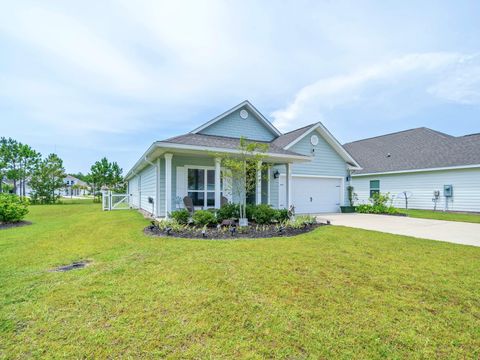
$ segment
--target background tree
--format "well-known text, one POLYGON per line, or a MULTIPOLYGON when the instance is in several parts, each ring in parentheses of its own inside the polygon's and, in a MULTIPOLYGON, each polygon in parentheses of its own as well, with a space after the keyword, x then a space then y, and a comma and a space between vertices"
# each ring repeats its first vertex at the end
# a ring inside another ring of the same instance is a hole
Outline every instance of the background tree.
POLYGON ((59 191, 64 188, 64 178, 66 177, 65 170, 63 166, 63 161, 55 154, 51 154, 40 163, 33 173, 31 178, 30 185, 32 189, 32 201, 36 203, 48 204, 55 203, 60 196, 59 191))
POLYGON ((17 191, 17 183, 21 178, 20 161, 20 146, 22 145, 15 140, 11 138, 2 138, 3 154, 4 160, 6 164, 5 171, 5 175, 7 179, 13 181, 13 192, 16 193, 17 191))
POLYGON ((37 152, 27 145, 10 138, 1 137, 0 140, 0 192, 4 190, 3 185, 1 180, 7 179, 13 183, 13 187, 12 192, 20 194, 22 196, 26 196, 26 184, 28 179, 31 175, 41 159, 41 154, 37 152))
POLYGON ((26 184, 28 180, 32 175, 41 160, 41 154, 33 149, 28 145, 19 143, 20 161, 20 195, 24 197, 26 196, 26 184))
POLYGON ((90 172, 87 176, 87 181, 92 188, 95 197, 100 195, 101 188, 106 188, 113 191, 118 192, 125 192, 125 185, 124 180, 122 174, 122 170, 116 162, 109 162, 107 158, 105 157, 100 160, 94 163, 91 167, 90 172))
POLYGON ((7 161, 7 149, 6 140, 4 137, 0 138, 0 193, 6 190, 4 185, 8 185, 3 183, 6 177, 7 161))

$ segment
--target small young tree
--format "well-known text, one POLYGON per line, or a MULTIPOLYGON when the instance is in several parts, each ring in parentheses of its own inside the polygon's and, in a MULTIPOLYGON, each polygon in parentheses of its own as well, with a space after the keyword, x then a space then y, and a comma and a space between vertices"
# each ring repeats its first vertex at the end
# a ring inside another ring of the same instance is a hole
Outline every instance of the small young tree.
POLYGON ((246 207, 247 195, 255 190, 256 186, 258 180, 256 176, 258 170, 262 170, 265 166, 262 161, 266 158, 265 154, 268 150, 268 144, 249 141, 242 137, 238 148, 241 151, 237 154, 227 156, 223 155, 219 155, 224 172, 224 177, 229 178, 231 181, 224 181, 224 191, 230 191, 237 200, 239 204, 239 218, 246 218, 246 207), (262 163, 261 168, 259 169, 259 163, 262 163))
POLYGON ((65 185, 64 182, 64 178, 66 177, 65 170, 63 167, 63 161, 55 154, 51 154, 42 161, 32 175, 30 183, 32 190, 32 198, 33 202, 47 204, 55 203, 59 197, 59 191, 63 189, 65 185))

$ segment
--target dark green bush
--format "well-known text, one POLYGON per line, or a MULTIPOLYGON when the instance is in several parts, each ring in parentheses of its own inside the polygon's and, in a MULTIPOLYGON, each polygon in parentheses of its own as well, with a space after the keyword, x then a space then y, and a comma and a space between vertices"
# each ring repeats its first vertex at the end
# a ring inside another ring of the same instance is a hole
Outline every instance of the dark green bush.
POLYGON ((209 226, 213 225, 217 223, 217 219, 213 213, 207 210, 197 210, 199 211, 195 211, 192 217, 193 220, 195 225, 200 226, 209 226))
POLYGON ((17 222, 23 219, 28 212, 28 207, 29 203, 28 199, 20 197, 14 194, 10 194, 0 193, 0 222, 17 222))
POLYGON ((245 210, 247 219, 249 220, 253 220, 254 215, 255 211, 256 205, 252 204, 247 204, 245 210))
POLYGON ((276 209, 275 212, 275 220, 279 222, 283 222, 289 220, 288 209, 276 209))
POLYGON ((172 211, 170 215, 172 219, 176 220, 179 224, 188 224, 190 218, 190 214, 188 210, 184 209, 182 209, 178 210, 172 211))
POLYGON ((251 219, 253 220, 258 224, 271 224, 276 218, 277 213, 275 209, 273 209, 270 205, 264 204, 258 204, 260 205, 253 206, 251 210, 251 219))
POLYGON ((223 220, 238 219, 239 217, 239 205, 237 204, 230 203, 222 206, 217 212, 217 220, 220 222, 225 221, 223 220))

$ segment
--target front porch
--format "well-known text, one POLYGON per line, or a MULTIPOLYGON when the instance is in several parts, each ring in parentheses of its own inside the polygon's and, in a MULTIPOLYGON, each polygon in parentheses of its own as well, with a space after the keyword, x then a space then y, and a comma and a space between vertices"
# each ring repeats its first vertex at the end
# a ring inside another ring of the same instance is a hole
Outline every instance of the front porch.
MULTIPOLYGON (((132 187, 130 181, 128 192, 135 206, 144 209, 151 209, 151 213, 156 217, 168 217, 168 214, 175 210, 184 208, 183 199, 186 195, 191 198, 196 209, 220 208, 223 196, 230 202, 238 203, 240 200, 236 194, 230 190, 237 186, 231 183, 231 179, 225 176, 221 164, 221 154, 217 156, 211 154, 176 152, 170 151, 163 153, 148 161, 149 166, 138 173, 138 184, 132 187), (147 194, 154 195, 146 197, 147 194)), ((292 163, 269 157, 266 157, 263 162, 258 164, 255 176, 255 191, 247 195, 247 202, 257 204, 268 204, 275 208, 279 208, 280 191, 284 191, 283 197, 287 206, 292 204, 292 163), (280 190, 279 174, 286 174, 286 179, 280 190)))

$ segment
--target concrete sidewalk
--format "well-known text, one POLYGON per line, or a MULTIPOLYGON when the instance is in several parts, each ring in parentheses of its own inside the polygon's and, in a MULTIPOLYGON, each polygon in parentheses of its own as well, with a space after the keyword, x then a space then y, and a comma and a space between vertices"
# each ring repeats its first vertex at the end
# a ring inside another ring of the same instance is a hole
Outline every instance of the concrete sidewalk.
POLYGON ((329 220, 331 224, 377 231, 420 238, 443 241, 459 244, 476 246, 480 247, 480 224, 415 218, 394 216, 365 214, 342 214, 336 213, 334 214, 323 214, 316 217, 320 220, 329 220))

